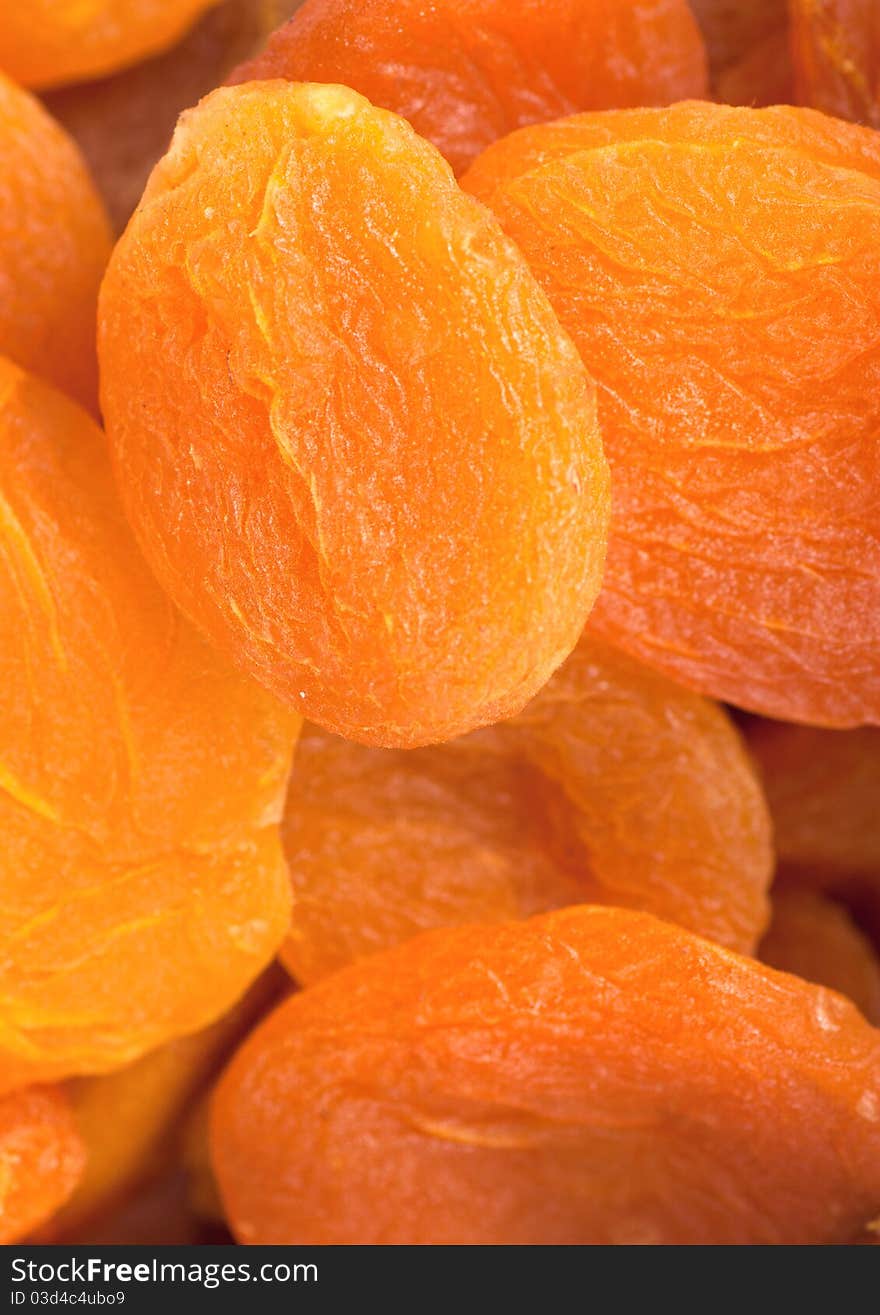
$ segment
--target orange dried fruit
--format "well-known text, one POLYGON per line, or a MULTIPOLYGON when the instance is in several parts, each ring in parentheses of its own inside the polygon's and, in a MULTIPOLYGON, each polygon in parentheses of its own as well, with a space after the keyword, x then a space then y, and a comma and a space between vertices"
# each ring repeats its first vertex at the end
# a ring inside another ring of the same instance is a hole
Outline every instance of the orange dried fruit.
POLYGON ((53 1215, 74 1190, 85 1163, 85 1151, 66 1098, 59 1089, 35 1087, 5 1095, 0 1100, 0 1244, 5 1245, 20 1239, 53 1215))
POLYGON ((27 4, 14 1, 4 4, 0 16, 0 68, 22 85, 41 88, 93 78, 134 63, 174 44, 201 15, 218 0, 86 0, 27 0, 27 4))
POLYGON ((234 65, 252 54, 295 7, 293 0, 227 0, 212 8, 188 35, 172 49, 101 80, 57 89, 43 97, 48 107, 78 143, 96 179, 117 232, 125 227, 142 194, 151 170, 168 147, 178 115, 223 81, 234 65))
POLYGON ((437 925, 508 920, 583 901, 644 909, 743 952, 752 952, 766 924, 773 853, 766 807, 739 735, 721 710, 592 639, 580 646, 519 717, 441 746, 413 751, 390 751, 359 747, 307 725, 298 744, 282 832, 294 890, 294 916, 282 958, 297 979, 308 984, 351 961, 437 925))
POLYGON ((486 209, 461 192, 440 156, 405 123, 345 88, 271 82, 220 90, 184 118, 111 262, 101 295, 102 400, 123 500, 147 557, 172 597, 224 652, 311 720, 364 742, 403 746, 444 739, 518 711, 574 647, 599 586, 608 513, 608 484, 590 379, 523 260, 486 209))
POLYGON ((797 1244, 844 1242, 876 1214, 880 1194, 880 1036, 845 998, 745 959, 646 914, 583 905, 523 922, 439 929, 346 969, 284 1003, 246 1042, 221 1080, 212 1116, 213 1157, 229 1220, 240 1241, 251 1243, 797 1244))
POLYGON ((97 393, 95 330, 98 287, 111 250, 109 223, 85 164, 73 142, 32 97, 0 74, 0 353, 46 378, 87 406, 95 408, 97 393))
POLYGON ((880 536, 876 511, 880 489, 880 339, 875 332, 880 241, 880 150, 875 133, 800 109, 751 110, 692 103, 665 110, 618 111, 524 129, 487 150, 463 182, 490 205, 524 252, 598 384, 600 422, 614 482, 614 512, 603 591, 589 623, 595 632, 691 688, 749 709, 794 720, 841 726, 880 721, 880 536))
POLYGON ((858 927, 844 906, 820 894, 807 890, 781 888, 773 893, 773 915, 770 927, 760 947, 761 961, 781 970, 829 987, 853 1001, 871 1023, 880 1024, 880 961, 870 941, 858 927))
POLYGON ((5 1003, 0 1052, 0 1091, 32 1081, 117 1068, 167 1040, 205 1025, 227 1008, 273 956, 289 918, 289 886, 278 830, 297 718, 215 656, 160 592, 135 548, 118 503, 102 435, 82 410, 0 357, 0 685, 6 694, 0 705, 0 987, 5 1003))
POLYGON ((875 0, 789 0, 792 28, 792 43, 796 91, 800 102, 841 118, 880 127, 880 11, 875 0))
POLYGON ((493 141, 518 127, 582 110, 660 104, 707 93, 705 50, 686 0, 543 0, 539 3, 513 3, 509 0, 437 0, 427 5, 420 0, 309 0, 272 36, 265 51, 239 68, 230 80, 240 82, 268 78, 348 84, 375 104, 405 117, 460 173, 493 141))

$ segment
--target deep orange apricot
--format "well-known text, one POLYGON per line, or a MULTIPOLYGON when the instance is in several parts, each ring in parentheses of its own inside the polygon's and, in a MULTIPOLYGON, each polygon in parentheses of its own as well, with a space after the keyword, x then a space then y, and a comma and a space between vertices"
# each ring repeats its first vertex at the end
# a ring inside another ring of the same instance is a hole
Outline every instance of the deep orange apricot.
POLYGON ((880 1035, 845 998, 735 955, 644 913, 582 906, 521 922, 434 930, 344 970, 284 1003, 244 1044, 220 1083, 211 1118, 214 1161, 229 1220, 240 1241, 251 1243, 803 1244, 845 1242, 877 1214, 880 1197, 880 1035))
POLYGON ((520 710, 574 647, 599 588, 608 513, 608 483, 590 379, 521 256, 486 209, 461 192, 441 156, 404 122, 343 87, 293 85, 279 81, 222 89, 185 116, 112 260, 101 293, 102 401, 123 502, 149 561, 176 603, 227 655, 311 720, 363 742, 405 746, 441 740, 520 710))
POLYGON ((693 103, 671 108, 579 116, 522 130, 487 150, 463 183, 490 204, 524 252, 598 383, 601 428, 614 479, 614 516, 602 594, 589 621, 592 630, 683 684, 753 711, 832 727, 880 722, 880 338, 876 333, 880 280, 880 140, 875 133, 798 108, 752 110, 693 103))
POLYGON ((86 0, 27 0, 27 4, 14 0, 4 4, 0 13, 0 69, 24 86, 43 87, 87 80, 141 60, 147 56, 173 45, 200 15, 219 0, 86 0))
POLYGON ((0 984, 5 1020, 0 1037, 0 1091, 32 1081, 117 1068, 157 1045, 205 1025, 227 1009, 273 956, 289 918, 289 886, 277 829, 298 720, 257 686, 241 678, 207 647, 161 593, 135 548, 116 497, 102 434, 80 409, 0 357, 0 689, 0 984))
POLYGON ((0 1244, 7 1244, 21 1239, 52 1216, 74 1190, 85 1164, 85 1150, 65 1096, 56 1088, 34 1087, 4 1095, 0 1100, 0 1244))
POLYGON ((282 957, 296 979, 308 984, 364 955, 394 945, 427 928, 466 922, 503 921, 583 901, 644 909, 743 952, 753 951, 768 919, 766 892, 772 873, 772 847, 766 806, 739 737, 722 711, 595 640, 584 641, 521 716, 441 746, 413 751, 370 750, 306 726, 298 744, 282 829, 294 891, 294 914, 282 957))
POLYGON ((686 0, 460 0, 309 0, 273 35, 265 51, 236 70, 231 82, 282 77, 292 81, 340 83, 350 86, 374 103, 407 119, 460 173, 493 141, 518 127, 582 110, 662 104, 707 93, 706 64, 702 41, 686 0))
POLYGON ((95 332, 98 287, 111 250, 109 225, 101 202, 77 147, 36 101, 0 73, 0 353, 42 376, 92 409, 97 401, 97 370, 95 332))

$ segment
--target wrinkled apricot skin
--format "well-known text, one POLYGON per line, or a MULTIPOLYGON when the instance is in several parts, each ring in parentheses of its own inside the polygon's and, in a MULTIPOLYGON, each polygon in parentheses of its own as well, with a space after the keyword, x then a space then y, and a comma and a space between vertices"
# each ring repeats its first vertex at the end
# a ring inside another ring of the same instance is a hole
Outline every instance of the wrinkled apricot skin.
POLYGON ((273 30, 296 8, 295 0, 226 0, 211 9, 186 38, 166 52, 97 82, 61 88, 44 96, 48 108, 78 143, 99 186, 117 233, 123 230, 140 198, 153 167, 168 147, 178 115, 223 81, 233 66, 257 50, 273 30))
POLYGON ((782 888, 774 892, 772 922, 760 948, 760 958, 768 965, 831 988, 853 1001, 871 1023, 880 1024, 880 962, 869 940, 859 929, 844 907, 833 900, 808 890, 782 888))
POLYGON ((296 979, 306 983, 428 928, 459 923, 504 921, 583 901, 644 909, 743 952, 752 952, 768 918, 766 892, 772 872, 772 846, 765 804, 737 733, 722 711, 594 640, 584 641, 519 717, 439 747, 406 752, 366 749, 307 726, 298 744, 282 832, 294 889, 294 916, 282 957, 296 979))
POLYGON ((91 409, 97 405, 97 363, 94 343, 98 289, 111 249, 109 225, 101 202, 77 147, 30 95, 0 74, 0 353, 42 376, 91 409))
POLYGON ((800 102, 841 118, 880 128, 880 11, 875 0, 789 0, 792 29, 792 42, 797 94, 800 102))
POLYGON ((87 80, 136 62, 174 44, 201 14, 214 5, 218 0, 89 0, 84 5, 81 0, 8 0, 0 14, 0 69, 24 86, 40 88, 87 80))
POLYGON ((84 412, 0 357, 0 689, 0 988, 5 1002, 0 1035, 0 1091, 28 1082, 117 1068, 167 1040, 207 1024, 232 1004, 273 955, 289 918, 289 888, 278 831, 297 718, 215 656, 161 594, 134 546, 117 501, 103 437, 84 412))
POLYGON ((421 136, 432 142, 460 174, 491 142, 519 127, 582 110, 669 103, 706 94, 706 63, 702 41, 686 0, 490 0, 310 0, 273 36, 264 52, 239 68, 230 80, 239 82, 280 77, 293 81, 340 83, 354 88, 372 102, 407 119, 421 136))
POLYGON ((0 1244, 5 1245, 20 1239, 53 1215, 75 1188, 84 1166, 85 1152, 66 1098, 59 1089, 34 1087, 0 1097, 0 1244))
POLYGON ((583 905, 525 922, 435 930, 347 969, 287 1001, 246 1041, 220 1083, 211 1118, 214 1163, 230 1222, 240 1241, 250 1243, 806 1244, 846 1241, 876 1214, 880 1196, 880 1036, 843 997, 732 954, 646 914, 583 905))
POLYGON ((102 402, 122 498, 145 554, 176 603, 227 655, 309 719, 356 740, 400 747, 441 740, 520 710, 574 647, 599 587, 610 498, 591 382, 525 263, 486 209, 462 194, 440 156, 403 122, 343 87, 293 85, 278 81, 220 90, 184 118, 110 264, 100 299, 102 402))
POLYGON ((880 254, 880 154, 875 133, 800 109, 749 110, 692 103, 668 109, 586 115, 526 129, 489 148, 463 182, 491 206, 522 249, 598 383, 600 422, 613 476, 614 512, 603 590, 590 620, 591 630, 692 689, 768 715, 834 727, 880 721, 880 340, 875 332, 880 254))

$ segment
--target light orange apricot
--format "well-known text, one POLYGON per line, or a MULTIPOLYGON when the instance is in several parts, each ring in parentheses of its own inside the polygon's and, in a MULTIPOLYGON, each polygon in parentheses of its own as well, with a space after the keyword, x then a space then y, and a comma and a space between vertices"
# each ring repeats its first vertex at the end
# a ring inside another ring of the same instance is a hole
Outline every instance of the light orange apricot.
POLYGON ((0 74, 0 353, 42 376, 93 410, 97 402, 97 367, 95 333, 98 287, 111 250, 110 229, 101 201, 77 147, 34 98, 0 74))
POLYGON ((461 192, 441 156, 406 123, 345 88, 274 81, 222 89, 185 116, 109 266, 101 296, 102 401, 122 499, 143 550, 171 597, 225 654, 308 718, 355 740, 400 747, 439 741, 519 711, 573 649, 600 585, 610 495, 590 379, 521 256, 486 209, 461 192))
POLYGON ((0 702, 0 989, 5 1003, 0 1043, 0 1088, 120 1067, 156 1046, 210 1023, 234 1002, 270 960, 287 927, 290 897, 278 826, 298 719, 212 652, 161 593, 137 551, 119 508, 103 437, 83 411, 0 357, 0 686, 6 694, 0 702))
POLYGON ((90 79, 131 64, 174 44, 200 16, 219 0, 85 0, 25 0, 11 0, 0 10, 0 69, 24 86, 41 88, 90 79))

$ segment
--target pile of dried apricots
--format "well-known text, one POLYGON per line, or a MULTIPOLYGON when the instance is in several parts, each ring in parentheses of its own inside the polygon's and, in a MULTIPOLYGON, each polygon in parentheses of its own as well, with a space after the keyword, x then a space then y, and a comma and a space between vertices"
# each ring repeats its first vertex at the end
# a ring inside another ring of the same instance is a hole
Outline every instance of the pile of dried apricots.
POLYGON ((97 0, 93 0, 36 0, 0 13, 0 1240, 37 1242, 859 1244, 880 1240, 880 8, 873 0, 97 0))

